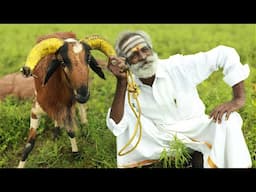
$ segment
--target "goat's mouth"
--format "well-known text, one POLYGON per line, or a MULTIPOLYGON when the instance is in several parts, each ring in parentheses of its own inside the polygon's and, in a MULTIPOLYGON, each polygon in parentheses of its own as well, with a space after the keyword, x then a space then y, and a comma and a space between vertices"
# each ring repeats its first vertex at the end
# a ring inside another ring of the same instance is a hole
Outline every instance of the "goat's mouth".
POLYGON ((90 96, 90 93, 88 89, 84 87, 81 88, 74 92, 75 98, 77 102, 82 103, 86 103, 88 100, 90 96))
POLYGON ((75 99, 80 103, 86 103, 88 100, 90 96, 90 95, 89 91, 88 94, 85 96, 78 94, 75 95, 75 99))

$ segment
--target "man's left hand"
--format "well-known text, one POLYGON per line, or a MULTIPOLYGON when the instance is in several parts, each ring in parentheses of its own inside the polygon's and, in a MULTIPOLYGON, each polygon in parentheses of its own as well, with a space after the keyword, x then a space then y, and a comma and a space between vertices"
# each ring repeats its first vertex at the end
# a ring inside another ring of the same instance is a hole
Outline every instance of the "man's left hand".
POLYGON ((225 112, 226 114, 226 119, 227 121, 229 117, 231 113, 231 112, 239 110, 244 104, 244 99, 240 98, 241 99, 236 99, 226 103, 222 104, 218 106, 211 112, 210 117, 211 119, 212 117, 215 122, 221 123, 222 117, 224 114, 225 112))

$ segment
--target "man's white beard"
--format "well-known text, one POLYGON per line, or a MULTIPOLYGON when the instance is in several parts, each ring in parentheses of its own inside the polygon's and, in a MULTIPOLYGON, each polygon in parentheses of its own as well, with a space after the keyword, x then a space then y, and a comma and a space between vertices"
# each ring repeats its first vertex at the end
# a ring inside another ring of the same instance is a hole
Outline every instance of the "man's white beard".
POLYGON ((156 72, 157 67, 157 63, 158 57, 156 53, 152 53, 154 54, 152 56, 148 56, 144 61, 141 61, 135 64, 130 65, 130 69, 131 71, 136 77, 141 78, 148 78, 153 76, 156 72))

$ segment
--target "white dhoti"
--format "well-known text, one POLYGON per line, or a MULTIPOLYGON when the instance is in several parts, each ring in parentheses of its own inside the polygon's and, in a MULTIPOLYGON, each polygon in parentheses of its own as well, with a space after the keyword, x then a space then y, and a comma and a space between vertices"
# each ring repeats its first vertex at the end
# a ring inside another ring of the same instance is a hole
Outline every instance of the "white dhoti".
MULTIPOLYGON (((249 152, 242 131, 242 120, 240 116, 237 112, 232 112, 228 120, 225 120, 224 116, 221 124, 216 123, 206 115, 201 117, 182 121, 178 123, 170 125, 166 124, 164 125, 155 123, 142 116, 141 118, 141 122, 143 126, 142 137, 139 144, 135 150, 124 156, 117 156, 118 167, 132 167, 145 164, 152 162, 151 160, 159 160, 161 153, 165 147, 167 150, 172 139, 175 134, 188 148, 202 152, 204 161, 204 168, 250 168, 252 164, 249 152)), ((134 129, 131 127, 124 131, 129 133, 118 135, 117 148, 119 151, 127 142, 133 133, 134 129)), ((137 136, 132 143, 134 145, 138 138, 138 133, 137 136)), ((136 122, 130 122, 131 126, 136 122)))

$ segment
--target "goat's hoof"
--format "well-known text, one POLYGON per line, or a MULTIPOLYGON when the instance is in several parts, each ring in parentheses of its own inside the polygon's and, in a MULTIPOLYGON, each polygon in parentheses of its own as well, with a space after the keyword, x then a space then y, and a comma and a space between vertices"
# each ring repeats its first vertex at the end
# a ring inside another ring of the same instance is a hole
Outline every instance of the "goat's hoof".
POLYGON ((72 155, 75 160, 79 160, 84 158, 83 157, 82 155, 79 151, 77 152, 72 152, 72 155))
POLYGON ((24 168, 25 164, 25 161, 20 161, 18 167, 16 168, 24 168))

